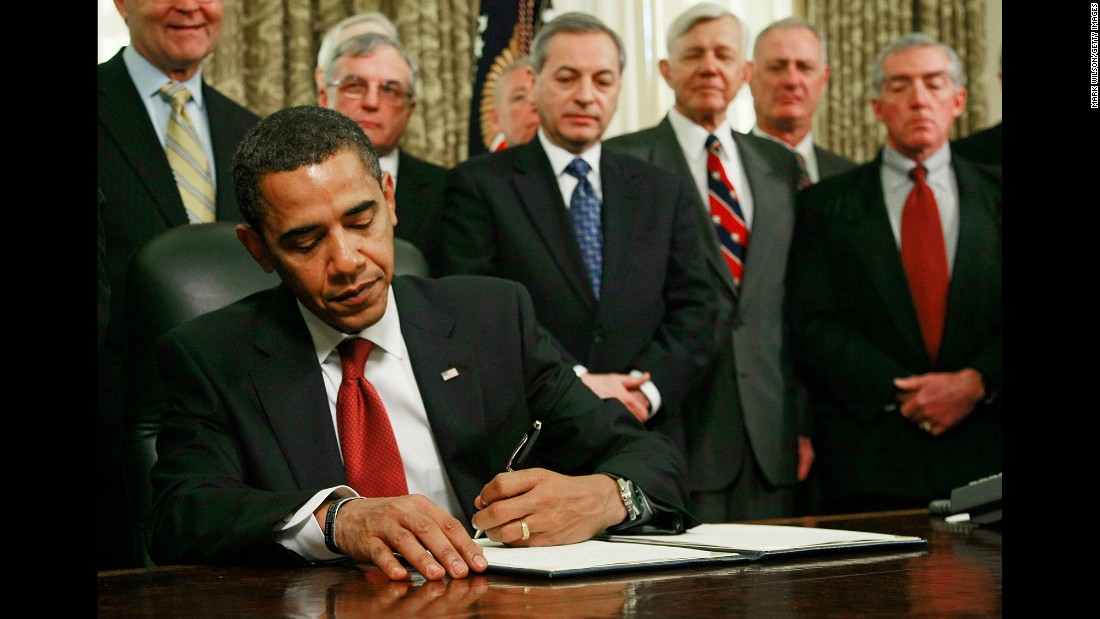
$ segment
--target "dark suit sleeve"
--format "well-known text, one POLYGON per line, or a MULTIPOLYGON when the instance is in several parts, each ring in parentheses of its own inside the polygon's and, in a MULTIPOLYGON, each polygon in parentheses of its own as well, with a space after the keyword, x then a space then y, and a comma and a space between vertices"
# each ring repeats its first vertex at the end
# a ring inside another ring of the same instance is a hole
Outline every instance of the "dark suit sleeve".
POLYGON ((150 476, 154 490, 154 503, 147 534, 150 557, 159 565, 180 563, 262 565, 302 565, 304 560, 273 540, 272 532, 279 519, 289 514, 315 494, 319 488, 300 490, 279 464, 283 459, 272 449, 267 449, 263 461, 270 464, 270 470, 257 473, 244 452, 258 450, 256 436, 267 432, 266 420, 241 404, 250 397, 246 382, 214 378, 226 368, 214 359, 209 346, 196 346, 170 332, 158 344, 158 363, 166 388, 168 405, 157 441, 158 459, 150 476), (247 481, 259 473, 270 478, 281 475, 287 480, 279 491, 259 489, 247 481))
POLYGON ((513 288, 517 304, 523 341, 525 373, 528 377, 528 403, 533 417, 544 420, 544 427, 536 446, 536 461, 539 465, 566 474, 575 475, 610 472, 631 480, 643 491, 655 510, 654 516, 644 527, 650 531, 678 532, 699 522, 686 510, 686 465, 681 453, 665 435, 649 431, 639 424, 622 403, 615 399, 602 400, 580 381, 562 358, 545 329, 538 323, 530 296, 522 286, 516 284, 513 288))
MULTIPOLYGON (((731 310, 720 292, 721 281, 714 277, 705 259, 707 248, 703 245, 711 239, 704 234, 709 228, 689 186, 669 175, 668 182, 679 187, 673 195, 675 210, 668 266, 664 286, 665 313, 651 344, 640 354, 635 363, 637 369, 650 372, 662 398, 662 410, 671 411, 678 409, 689 388, 720 344, 715 336, 719 324, 723 323, 731 310)), ((637 247, 638 252, 646 251, 645 247, 637 247)))
POLYGON ((459 165, 447 172, 444 193, 447 206, 442 215, 442 229, 440 244, 440 274, 453 274, 457 273, 487 275, 496 275, 496 262, 499 249, 494 238, 495 224, 489 202, 480 196, 478 188, 469 175, 465 166, 459 165))

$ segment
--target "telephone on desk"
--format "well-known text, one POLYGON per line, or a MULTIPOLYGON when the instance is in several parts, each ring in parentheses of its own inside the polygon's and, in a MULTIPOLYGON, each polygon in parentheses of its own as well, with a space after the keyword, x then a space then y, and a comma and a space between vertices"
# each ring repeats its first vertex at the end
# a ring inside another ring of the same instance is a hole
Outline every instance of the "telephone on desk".
POLYGON ((999 523, 1002 519, 1002 472, 976 480, 952 490, 950 499, 932 501, 929 506, 929 511, 934 514, 945 515, 950 521, 967 520, 979 524, 988 524, 999 523))

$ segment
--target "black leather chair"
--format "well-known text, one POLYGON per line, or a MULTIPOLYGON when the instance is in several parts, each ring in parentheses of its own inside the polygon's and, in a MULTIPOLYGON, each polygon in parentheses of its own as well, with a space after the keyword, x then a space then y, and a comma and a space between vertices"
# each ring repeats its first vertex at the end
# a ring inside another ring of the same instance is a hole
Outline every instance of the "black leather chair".
MULTIPOLYGON (((189 319, 232 303, 252 293, 279 284, 278 275, 264 272, 237 239, 234 222, 216 222, 208 224, 180 226, 166 231, 151 240, 132 257, 128 267, 125 316, 126 342, 127 415, 124 459, 126 464, 130 508, 134 524, 135 565, 154 566, 147 553, 143 534, 152 502, 149 473, 156 460, 155 444, 164 396, 155 362, 155 343, 162 334, 189 319)), ((407 241, 395 238, 395 274, 408 273, 427 277, 431 271, 421 251, 407 241)))

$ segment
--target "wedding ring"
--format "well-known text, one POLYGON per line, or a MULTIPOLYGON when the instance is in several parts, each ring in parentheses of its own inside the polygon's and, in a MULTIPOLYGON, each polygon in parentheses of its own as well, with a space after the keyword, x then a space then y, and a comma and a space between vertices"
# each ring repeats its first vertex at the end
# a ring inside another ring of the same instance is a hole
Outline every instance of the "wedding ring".
POLYGON ((932 426, 928 420, 922 420, 918 425, 919 428, 924 431, 930 433, 932 432, 932 426))
POLYGON ((521 540, 528 540, 531 536, 529 527, 525 520, 521 519, 520 522, 522 533, 521 540))

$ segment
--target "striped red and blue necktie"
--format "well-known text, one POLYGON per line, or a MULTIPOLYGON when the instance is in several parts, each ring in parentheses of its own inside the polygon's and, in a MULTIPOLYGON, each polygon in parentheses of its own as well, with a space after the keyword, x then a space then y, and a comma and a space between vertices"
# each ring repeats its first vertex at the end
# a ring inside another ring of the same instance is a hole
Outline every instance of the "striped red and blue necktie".
POLYGON ((721 251, 735 282, 739 286, 741 281, 749 234, 735 189, 727 176, 719 158, 721 146, 717 138, 712 134, 707 137, 707 174, 709 194, 709 207, 712 221, 715 227, 721 251))

